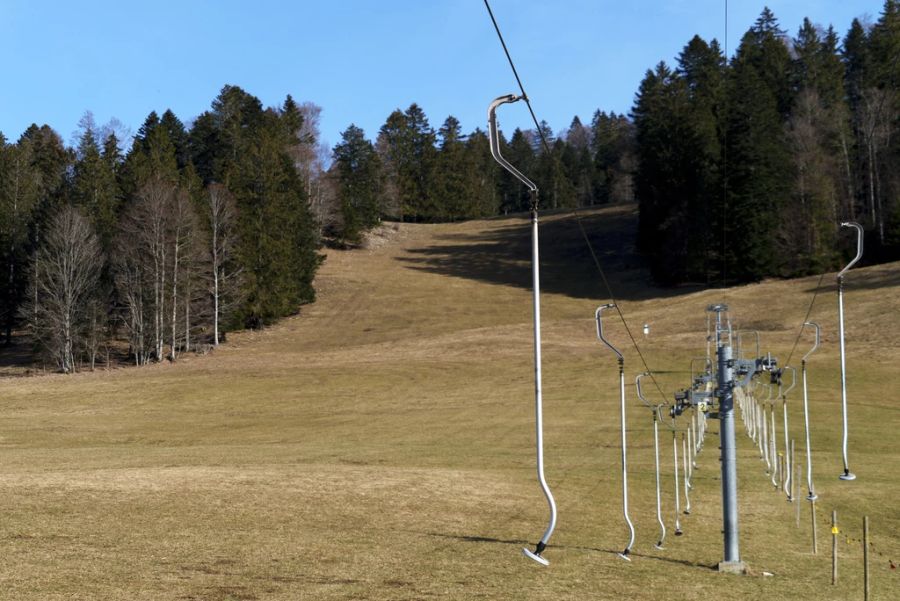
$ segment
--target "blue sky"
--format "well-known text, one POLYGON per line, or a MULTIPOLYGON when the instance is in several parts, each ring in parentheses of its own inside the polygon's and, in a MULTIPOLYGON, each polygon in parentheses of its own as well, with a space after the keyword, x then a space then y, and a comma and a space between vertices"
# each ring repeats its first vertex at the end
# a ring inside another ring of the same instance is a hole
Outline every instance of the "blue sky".
MULTIPOLYGON (((323 140, 333 147, 350 122, 360 126, 373 138, 391 110, 418 102, 436 129, 450 113, 459 119, 465 132, 485 125, 487 104, 497 95, 516 91, 516 85, 481 0, 256 0, 252 2, 199 0, 141 2, 89 0, 72 1, 0 0, 0 56, 6 57, 0 76, 0 130, 13 141, 33 122, 50 124, 69 143, 83 113, 90 109, 100 125, 116 117, 135 132, 150 111, 170 108, 186 123, 205 110, 224 84, 239 85, 267 105, 279 105, 289 92, 299 101, 312 101, 322 107, 321 126, 323 140)), ((692 36, 725 39, 725 0, 492 0, 491 4, 537 114, 559 132, 577 115, 587 122, 596 109, 627 113, 644 72, 662 59, 670 63, 692 36)), ((783 27, 794 35, 804 16, 821 25, 833 24, 843 38, 854 16, 877 20, 883 0, 767 0, 783 27)), ((766 1, 730 0, 727 42, 731 51, 758 15, 766 1)), ((529 126, 527 110, 521 104, 503 108, 500 121, 505 129, 529 126)))

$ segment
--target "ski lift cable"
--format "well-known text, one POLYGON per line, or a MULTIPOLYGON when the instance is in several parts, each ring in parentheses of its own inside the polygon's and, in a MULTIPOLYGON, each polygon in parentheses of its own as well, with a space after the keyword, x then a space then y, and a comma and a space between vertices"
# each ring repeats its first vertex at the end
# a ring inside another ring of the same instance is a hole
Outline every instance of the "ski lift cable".
POLYGON ((584 227, 580 216, 573 212, 572 215, 576 218, 580 231, 585 242, 608 295, 618 314, 629 338, 644 367, 660 396, 665 400, 667 396, 663 391, 648 364, 629 326, 626 318, 614 294, 596 253, 584 227))
POLYGON ((820 276, 807 310, 806 314, 802 322, 791 350, 784 364, 788 366, 802 336, 803 330, 805 326, 808 322, 817 297, 821 289, 822 283, 826 274, 823 272, 820 276))
MULTIPOLYGON (((655 405, 651 404, 643 395, 643 389, 640 382, 641 378, 646 377, 651 377, 652 375, 650 371, 645 371, 637 376, 635 381, 636 393, 639 398, 646 407, 658 413, 659 407, 670 407, 668 402, 655 405)), ((664 423, 665 426, 675 433, 676 429, 674 424, 664 423)))
MULTIPOLYGON (((574 211, 570 214, 575 217, 601 279, 611 301, 614 304, 627 333, 646 371, 651 373, 650 378, 663 400, 667 398, 655 377, 638 345, 625 317, 614 295, 594 249, 589 239, 579 216, 574 211)), ((521 93, 521 98, 526 104, 544 148, 548 155, 552 157, 552 151, 534 111, 499 27, 488 0, 484 0, 484 3, 521 93)))
POLYGON ((528 108, 544 146, 549 150, 549 146, 546 140, 543 132, 539 125, 535 114, 531 106, 530 101, 526 93, 523 85, 505 42, 488 0, 483 0, 492 22, 517 83, 522 94, 522 98, 525 102, 528 108))
MULTIPOLYGON (((727 246, 728 206, 728 126, 723 127, 723 142, 722 146, 723 158, 722 197, 722 221, 721 244, 720 252, 722 265, 722 287, 727 297, 727 271, 728 261, 726 252, 727 246)), ((728 63, 728 0, 725 0, 724 15, 724 55, 726 67, 728 63)))

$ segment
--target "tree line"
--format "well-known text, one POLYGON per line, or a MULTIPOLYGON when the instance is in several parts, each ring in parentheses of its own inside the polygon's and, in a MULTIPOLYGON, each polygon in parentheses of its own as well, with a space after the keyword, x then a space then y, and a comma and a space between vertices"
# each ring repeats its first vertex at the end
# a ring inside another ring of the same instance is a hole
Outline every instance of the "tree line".
POLYGON ((822 30, 805 19, 794 37, 789 37, 767 7, 743 37, 733 57, 727 59, 717 41, 707 42, 696 36, 685 45, 673 69, 661 61, 641 82, 633 112, 637 151, 636 194, 640 204, 639 247, 649 256, 655 278, 666 283, 755 280, 767 276, 793 276, 819 272, 839 264, 839 222, 856 220, 866 227, 866 256, 877 261, 900 258, 900 138, 895 135, 900 124, 900 2, 886 0, 879 20, 867 27, 856 19, 842 40, 832 26, 822 30))
MULTIPOLYGON (((567 208, 638 199, 640 211, 638 247, 647 258, 656 281, 666 284, 754 281, 767 276, 787 277, 819 272, 840 263, 839 222, 857 220, 867 229, 867 261, 882 261, 900 258, 900 137, 896 136, 900 111, 900 20, 897 0, 886 0, 878 21, 866 26, 856 19, 842 40, 834 28, 820 29, 805 19, 794 38, 781 29, 774 14, 766 7, 729 59, 717 41, 707 42, 697 35, 685 45, 673 69, 663 61, 643 77, 630 116, 597 111, 587 126, 577 116, 558 136, 543 122, 540 130, 550 142, 549 151, 541 147, 538 131, 518 129, 500 142, 503 154, 539 185, 542 208, 567 208)), ((371 143, 357 126, 348 127, 334 151, 334 164, 329 176, 337 214, 334 225, 337 236, 353 240, 383 217, 415 221, 445 221, 526 211, 529 203, 523 187, 491 160, 486 134, 479 128, 465 137, 452 115, 435 132, 418 104, 392 112, 371 143)))
POLYGON ((125 355, 137 365, 163 360, 207 344, 217 345, 227 329, 258 326, 295 312, 301 304, 314 300, 313 278, 319 262, 319 232, 314 209, 318 107, 297 104, 289 95, 280 107, 264 108, 257 98, 234 86, 225 86, 207 111, 187 127, 170 111, 149 114, 124 155, 115 127, 97 127, 89 113, 81 122, 78 142, 70 149, 50 127, 31 125, 14 144, 0 135, 0 320, 7 345, 15 328, 25 326, 37 353, 65 373, 113 354, 125 355))
MULTIPOLYGON (((417 222, 440 222, 493 216, 529 210, 529 197, 519 182, 498 167, 491 155, 487 134, 479 128, 467 135, 463 134, 458 119, 449 115, 435 132, 422 108, 414 103, 404 111, 397 109, 390 114, 372 143, 358 126, 350 125, 341 135, 341 140, 333 149, 333 163, 328 175, 334 210, 328 229, 338 238, 349 242, 358 241, 361 234, 384 218, 417 222)), ((535 181, 540 189, 540 203, 543 208, 569 208, 633 200, 632 173, 634 169, 633 126, 627 116, 597 110, 588 126, 575 116, 569 127, 557 136, 546 122, 541 123, 542 132, 549 143, 549 150, 543 148, 538 131, 516 128, 508 140, 501 132, 501 152, 515 165, 535 181)))
MULTIPOLYGON (((453 221, 527 211, 530 200, 522 185, 493 161, 486 133, 479 128, 466 135, 452 115, 435 131, 419 104, 393 111, 371 141, 360 127, 350 125, 332 149, 322 147, 318 130, 319 107, 287 97, 281 106, 264 108, 260 100, 236 86, 225 86, 207 110, 186 126, 170 111, 150 114, 134 137, 115 122, 99 127, 88 113, 71 148, 48 126, 31 125, 15 143, 0 135, 0 325, 5 343, 23 325, 38 352, 65 372, 117 352, 139 365, 219 342, 226 330, 268 324, 314 299, 313 281, 323 240, 354 245, 384 219, 418 222, 453 221)), ((541 209, 562 209, 639 200, 638 244, 659 283, 738 281, 818 272, 839 263, 839 221, 860 220, 867 230, 867 259, 886 260, 900 257, 900 140, 896 134, 900 104, 900 2, 887 0, 878 21, 868 26, 855 19, 842 40, 832 27, 823 30, 804 20, 795 37, 789 37, 766 7, 729 59, 715 40, 690 39, 672 68, 662 62, 644 75, 630 115, 597 110, 588 124, 577 116, 558 134, 542 121, 539 130, 516 129, 499 141, 503 155, 539 185, 541 209)))
MULTIPOLYGON (((265 108, 257 98, 235 86, 225 86, 207 111, 185 126, 171 110, 149 114, 124 154, 120 147, 129 138, 117 121, 98 127, 89 112, 81 122, 77 141, 69 148, 51 127, 32 125, 12 144, 0 135, 0 323, 5 344, 10 344, 14 330, 25 328, 37 354, 66 373, 118 353, 138 365, 177 357, 179 353, 217 345, 226 330, 268 324, 314 299, 313 281, 323 240, 357 245, 366 231, 385 219, 436 223, 526 211, 530 200, 518 181, 496 167, 483 129, 464 136, 458 120, 450 115, 436 132, 418 104, 391 113, 373 143, 354 125, 347 127, 334 149, 322 149, 318 129, 319 107, 287 97, 282 106, 265 108)), ((551 150, 542 148, 536 131, 516 129, 509 140, 501 138, 503 153, 541 185, 543 208, 565 208, 633 199, 633 125, 626 116, 597 110, 588 126, 577 117, 558 137, 545 122, 541 124, 551 150)))

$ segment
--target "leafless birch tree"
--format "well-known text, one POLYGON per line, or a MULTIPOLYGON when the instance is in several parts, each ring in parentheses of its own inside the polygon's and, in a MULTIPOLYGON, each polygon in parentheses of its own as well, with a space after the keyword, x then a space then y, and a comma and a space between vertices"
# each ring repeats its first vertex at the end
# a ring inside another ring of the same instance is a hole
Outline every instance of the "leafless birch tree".
POLYGON ((88 220, 75 208, 65 207, 53 220, 44 238, 43 247, 35 260, 31 299, 23 308, 22 314, 28 321, 35 338, 64 373, 72 373, 76 368, 76 358, 78 346, 83 343, 79 336, 89 326, 89 308, 98 283, 102 267, 102 259, 99 242, 88 220))
POLYGON ((896 120, 896 95, 893 90, 887 89, 871 88, 863 91, 861 107, 861 126, 863 142, 865 146, 867 171, 867 191, 868 211, 872 221, 878 232, 879 242, 883 244, 885 239, 884 225, 885 221, 881 188, 879 164, 883 150, 889 147, 893 124, 896 120))
POLYGON ((213 343, 216 347, 220 342, 221 318, 228 305, 225 301, 226 297, 234 297, 239 283, 240 271, 232 268, 232 257, 235 241, 235 206, 233 198, 225 187, 217 184, 211 184, 207 191, 206 197, 210 236, 209 240, 213 333, 213 343))

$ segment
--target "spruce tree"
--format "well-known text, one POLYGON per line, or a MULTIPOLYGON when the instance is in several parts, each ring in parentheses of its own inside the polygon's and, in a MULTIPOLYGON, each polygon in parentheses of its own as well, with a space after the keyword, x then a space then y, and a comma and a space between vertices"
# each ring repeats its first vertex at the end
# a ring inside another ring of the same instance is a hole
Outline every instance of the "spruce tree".
MULTIPOLYGON (((531 140, 529 134, 516 127, 507 146, 501 134, 500 145, 503 156, 522 173, 534 180, 537 163, 531 140)), ((531 200, 528 190, 509 173, 504 170, 500 174, 501 208, 503 213, 528 211, 531 200)), ((543 195, 544 191, 542 189, 539 194, 543 195)), ((542 207, 544 200, 541 196, 542 207)))
POLYGON ((30 275, 28 266, 34 243, 29 234, 33 232, 35 213, 38 209, 41 191, 40 172, 35 165, 34 143, 31 139, 23 136, 16 145, 0 144, 0 327, 5 335, 5 344, 10 344, 12 331, 17 322, 19 309, 24 299, 30 275))
POLYGON ((103 156, 95 141, 95 132, 90 129, 85 129, 80 139, 77 151, 78 160, 74 164, 72 187, 72 200, 75 205, 82 207, 83 212, 91 222, 100 241, 101 247, 105 252, 109 251, 115 228, 120 194, 116 180, 114 164, 110 159, 103 156))
POLYGON ((562 160, 565 173, 573 189, 575 206, 588 206, 593 204, 593 163, 590 150, 591 136, 591 130, 582 124, 580 118, 576 115, 570 124, 565 136, 565 146, 562 152, 562 160))
POLYGON ((380 129, 376 144, 376 148, 384 168, 386 189, 385 208, 386 214, 402 222, 406 220, 413 207, 407 206, 407 201, 404 191, 405 186, 401 183, 405 176, 401 174, 406 170, 405 164, 409 161, 412 153, 408 132, 406 116, 398 108, 388 116, 385 123, 380 129))
POLYGON ((472 167, 469 163, 469 156, 466 150, 459 122, 455 117, 449 115, 438 131, 439 146, 431 179, 431 195, 433 199, 434 214, 433 218, 440 221, 448 221, 462 219, 473 215, 473 192, 470 187, 472 167))
POLYGON ((234 197, 238 215, 237 228, 239 239, 236 255, 243 268, 244 306, 235 315, 245 326, 256 327, 297 311, 301 304, 314 300, 313 278, 320 259, 316 252, 318 241, 304 186, 288 151, 294 140, 291 125, 282 120, 278 111, 262 109, 260 101, 235 86, 226 86, 213 103, 213 118, 219 129, 218 139, 223 140, 226 149, 216 170, 221 172, 221 180, 234 197))
POLYGON ((487 217, 497 215, 500 211, 499 197, 500 199, 499 180, 495 162, 490 151, 490 143, 487 135, 482 129, 475 129, 467 138, 465 143, 466 155, 465 165, 469 166, 467 188, 470 192, 472 199, 472 217, 487 217))
POLYGON ((383 180, 379 158, 372 143, 366 139, 363 130, 351 124, 342 134, 342 141, 334 147, 333 153, 334 167, 338 184, 338 198, 340 203, 341 223, 337 236, 346 242, 358 243, 363 232, 377 224, 380 218, 383 180))
POLYGON ((436 199, 431 195, 433 173, 436 156, 435 142, 436 137, 423 110, 414 102, 404 113, 407 130, 408 150, 409 154, 401 164, 400 177, 400 189, 406 205, 412 208, 411 212, 416 220, 433 220, 439 217, 441 212, 436 203, 436 199))
POLYGON ((171 110, 167 109, 163 114, 159 121, 159 126, 164 129, 170 142, 173 147, 176 165, 179 170, 184 169, 189 161, 189 154, 188 135, 183 124, 171 110))
POLYGON ((732 65, 728 88, 728 163, 725 230, 728 242, 727 269, 729 276, 742 281, 757 280, 774 272, 781 259, 775 238, 780 215, 789 199, 792 178, 790 155, 784 131, 785 118, 790 112, 782 106, 788 99, 789 81, 787 67, 789 55, 771 15, 764 12, 756 26, 745 34, 732 65))

